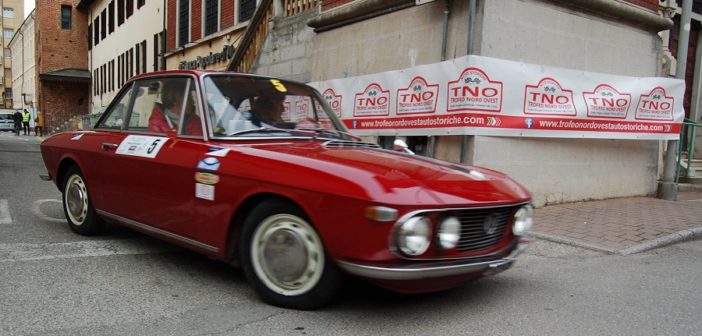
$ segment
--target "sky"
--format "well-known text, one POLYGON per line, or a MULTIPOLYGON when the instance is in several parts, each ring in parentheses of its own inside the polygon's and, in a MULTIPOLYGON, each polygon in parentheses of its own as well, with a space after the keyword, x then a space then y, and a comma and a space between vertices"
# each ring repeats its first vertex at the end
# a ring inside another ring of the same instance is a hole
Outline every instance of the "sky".
POLYGON ((24 0, 24 14, 25 18, 29 15, 34 8, 35 6, 35 0, 24 0))

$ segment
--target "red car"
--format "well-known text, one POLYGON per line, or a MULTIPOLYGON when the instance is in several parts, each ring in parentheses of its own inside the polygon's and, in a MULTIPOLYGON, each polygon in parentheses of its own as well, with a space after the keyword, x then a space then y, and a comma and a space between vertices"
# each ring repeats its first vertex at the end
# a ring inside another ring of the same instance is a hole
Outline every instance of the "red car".
POLYGON ((345 275, 354 275, 396 292, 413 293, 447 289, 508 268, 527 245, 533 214, 529 193, 515 181, 498 172, 384 149, 349 134, 318 91, 304 84, 267 77, 226 72, 166 71, 137 76, 125 84, 92 131, 66 132, 49 137, 40 146, 49 177, 61 191, 66 218, 71 229, 82 235, 98 235, 106 222, 119 224, 240 266, 264 301, 279 306, 301 309, 315 309, 331 301, 345 275))

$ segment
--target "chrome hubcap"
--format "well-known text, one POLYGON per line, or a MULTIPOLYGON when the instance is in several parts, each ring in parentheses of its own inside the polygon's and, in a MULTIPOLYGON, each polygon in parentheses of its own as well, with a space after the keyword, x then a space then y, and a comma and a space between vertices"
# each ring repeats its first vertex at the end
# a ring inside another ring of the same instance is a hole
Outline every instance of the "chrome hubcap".
POLYGON ((87 215, 88 209, 88 198, 87 189, 84 182, 80 176, 76 175, 72 175, 69 179, 64 192, 64 201, 66 205, 67 212, 70 219, 75 225, 82 225, 87 215))
POLYGON ((283 295, 299 295, 308 291, 316 285, 322 275, 324 264, 324 255, 321 241, 312 227, 304 220, 296 216, 285 214, 270 216, 261 223, 255 231, 251 248, 252 260, 255 272, 269 289, 283 295))

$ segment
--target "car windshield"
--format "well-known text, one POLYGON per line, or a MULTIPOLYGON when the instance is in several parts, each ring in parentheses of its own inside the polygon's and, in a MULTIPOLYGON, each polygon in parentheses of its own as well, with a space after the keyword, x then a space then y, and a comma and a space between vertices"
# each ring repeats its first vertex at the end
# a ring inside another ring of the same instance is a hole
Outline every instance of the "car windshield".
POLYGON ((229 137, 233 138, 246 137, 293 136, 307 135, 348 140, 357 139, 350 135, 319 93, 307 85, 283 80, 260 77, 224 74, 217 74, 204 77, 204 89, 205 105, 212 127, 212 136, 216 138, 229 137))

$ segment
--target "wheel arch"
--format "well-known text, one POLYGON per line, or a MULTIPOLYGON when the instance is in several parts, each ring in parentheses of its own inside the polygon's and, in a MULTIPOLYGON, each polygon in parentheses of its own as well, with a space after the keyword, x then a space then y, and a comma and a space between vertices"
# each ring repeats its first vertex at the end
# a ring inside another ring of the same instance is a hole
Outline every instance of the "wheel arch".
POLYGON ((236 263, 238 256, 237 250, 238 246, 238 238, 246 218, 257 205, 270 200, 279 200, 290 204, 296 207, 302 212, 313 227, 316 226, 311 221, 305 209, 291 198, 280 194, 269 192, 263 192, 251 195, 242 202, 240 204, 235 211, 229 225, 227 232, 227 237, 225 242, 226 246, 226 258, 228 261, 236 263))
POLYGON ((73 158, 67 157, 62 159, 58 167, 56 175, 55 182, 59 190, 59 191, 63 192, 65 175, 68 170, 73 166, 75 166, 79 169, 81 168, 73 158))

